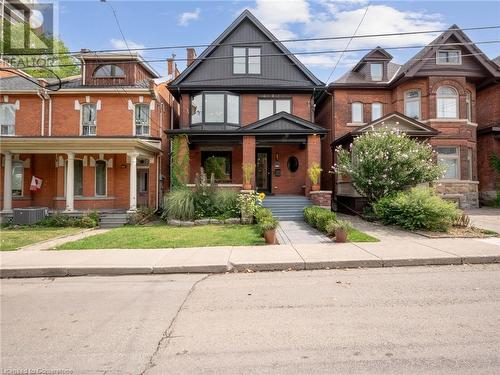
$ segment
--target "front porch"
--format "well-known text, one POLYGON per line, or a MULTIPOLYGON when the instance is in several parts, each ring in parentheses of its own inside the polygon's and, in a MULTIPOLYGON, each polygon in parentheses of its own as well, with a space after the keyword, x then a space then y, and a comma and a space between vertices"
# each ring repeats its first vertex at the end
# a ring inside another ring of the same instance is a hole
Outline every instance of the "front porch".
POLYGON ((158 142, 129 138, 124 139, 95 137, 82 138, 64 137, 57 138, 27 137, 2 137, 2 176, 1 197, 2 216, 11 216, 13 208, 32 207, 48 207, 50 211, 58 211, 77 216, 85 211, 94 210, 105 213, 135 211, 138 206, 159 207, 159 177, 160 147, 158 142), (42 183, 38 187, 32 184, 34 177, 42 183))
POLYGON ((182 164, 181 160, 187 152, 190 160, 185 166, 186 183, 193 185, 202 167, 209 178, 213 174, 219 186, 240 190, 245 186, 243 166, 252 166, 253 170, 250 183, 251 189, 274 195, 309 195, 311 183, 307 173, 308 168, 315 163, 321 164, 321 138, 327 131, 319 126, 283 112, 235 130, 221 128, 217 130, 206 127, 206 129, 175 129, 168 132, 171 137, 179 136, 180 152, 173 156, 172 164, 182 164))

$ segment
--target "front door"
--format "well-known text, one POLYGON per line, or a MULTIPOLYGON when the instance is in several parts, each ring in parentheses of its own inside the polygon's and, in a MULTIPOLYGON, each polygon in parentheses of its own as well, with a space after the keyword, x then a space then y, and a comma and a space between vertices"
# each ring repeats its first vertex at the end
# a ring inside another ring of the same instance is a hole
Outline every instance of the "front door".
POLYGON ((139 207, 144 206, 148 206, 149 179, 149 169, 137 169, 137 206, 139 207))
POLYGON ((271 169, 271 148, 256 148, 256 187, 258 192, 264 192, 271 193, 271 180, 272 176, 271 169))

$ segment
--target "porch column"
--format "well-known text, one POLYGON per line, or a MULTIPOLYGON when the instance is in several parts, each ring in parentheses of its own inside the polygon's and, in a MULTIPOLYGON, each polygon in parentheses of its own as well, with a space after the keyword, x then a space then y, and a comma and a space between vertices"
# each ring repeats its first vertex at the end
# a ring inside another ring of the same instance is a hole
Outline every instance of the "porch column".
POLYGON ((3 189, 4 187, 3 204, 3 212, 8 213, 12 212, 12 156, 11 152, 6 151, 8 152, 4 152, 4 184, 3 189))
POLYGON ((135 212, 137 208, 137 161, 138 153, 129 153, 128 155, 130 159, 130 177, 129 181, 130 186, 129 187, 130 191, 129 195, 130 201, 130 205, 129 212, 135 212))
POLYGON ((75 154, 72 152, 67 152, 67 159, 66 182, 66 210, 64 211, 70 212, 74 211, 74 162, 75 154))
POLYGON ((249 164, 254 166, 254 172, 251 181, 252 187, 255 188, 255 161, 256 145, 256 141, 255 136, 243 136, 243 140, 242 145, 243 148, 242 153, 243 153, 242 158, 242 165, 249 164))
MULTIPOLYGON (((319 164, 321 167, 321 141, 319 135, 308 135, 307 140, 307 170, 315 163, 319 164)), ((312 184, 309 177, 307 173, 306 182, 306 195, 310 195, 309 194, 312 184)), ((321 181, 318 182, 321 183, 321 181)))

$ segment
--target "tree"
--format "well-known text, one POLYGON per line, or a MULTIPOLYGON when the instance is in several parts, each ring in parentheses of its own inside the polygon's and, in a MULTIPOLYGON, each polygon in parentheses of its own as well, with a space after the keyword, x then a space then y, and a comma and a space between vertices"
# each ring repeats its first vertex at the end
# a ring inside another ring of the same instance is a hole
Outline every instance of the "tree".
POLYGON ((417 185, 421 183, 434 181, 443 175, 444 169, 435 163, 434 152, 429 144, 421 143, 396 130, 382 129, 367 132, 356 138, 350 146, 350 151, 340 147, 336 147, 337 163, 332 167, 335 174, 349 176, 352 183, 357 192, 367 198, 370 205, 381 198, 417 185))
POLYGON ((9 44, 13 41, 24 41, 25 23, 10 24, 10 27, 3 27, 3 21, 1 26, 4 34, 0 46, 3 59, 15 68, 18 68, 35 77, 44 78, 51 78, 55 76, 45 68, 48 68, 61 78, 80 74, 78 62, 74 57, 69 54, 69 50, 65 45, 63 41, 46 34, 42 33, 34 35, 31 39, 31 48, 16 48, 15 52, 10 55, 9 44), (33 54, 33 50, 42 49, 47 49, 48 53, 33 54), (31 66, 36 66, 40 68, 26 68, 31 66))

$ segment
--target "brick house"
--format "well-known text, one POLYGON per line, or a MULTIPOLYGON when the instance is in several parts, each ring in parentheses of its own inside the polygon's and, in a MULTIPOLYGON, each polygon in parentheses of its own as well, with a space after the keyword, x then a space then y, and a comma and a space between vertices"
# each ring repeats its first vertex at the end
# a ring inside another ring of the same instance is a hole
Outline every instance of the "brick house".
POLYGON ((307 174, 308 167, 316 162, 321 163, 321 138, 328 132, 314 121, 314 95, 325 86, 246 9, 197 59, 193 49, 188 49, 188 67, 168 85, 171 94, 180 102, 180 119, 178 127, 168 131, 169 136, 178 138, 182 144, 179 149, 189 153, 189 165, 185 166, 188 183, 193 183, 202 166, 210 177, 213 172, 219 185, 241 190, 243 182, 242 165, 255 165, 251 188, 274 194, 306 195, 312 187, 307 174))
POLYGON ((32 82, 33 78, 5 74, 0 80, 1 149, 2 153, 0 193, 3 215, 11 215, 13 207, 44 206, 54 210, 77 213, 88 209, 104 211, 134 211, 139 206, 158 207, 161 203, 162 192, 168 187, 167 159, 163 152, 167 149, 167 138, 163 130, 170 127, 175 109, 172 98, 166 89, 166 82, 158 82, 158 74, 137 54, 93 54, 82 52, 78 57, 82 64, 82 75, 63 79, 60 91, 49 91, 59 85, 53 80, 38 79, 39 86, 32 82), (41 189, 35 191, 30 189, 33 176, 42 179, 41 189))
MULTIPOLYGON (((500 77, 499 67, 482 53, 458 27, 454 25, 402 65, 393 63, 391 54, 381 48, 376 48, 368 53, 349 71, 326 88, 329 95, 323 94, 317 104, 316 121, 330 130, 322 144, 323 188, 334 189, 334 203, 339 210, 362 209, 363 200, 347 180, 336 180, 334 175, 326 175, 335 161, 333 148, 339 145, 347 147, 354 137, 373 127, 385 127, 401 129, 411 136, 429 141, 438 154, 438 162, 446 166, 445 176, 435 184, 437 191, 445 198, 457 201, 462 208, 478 207, 478 160, 485 159, 484 151, 477 145, 478 123, 486 129, 487 124, 498 124, 498 117, 494 120, 494 113, 498 114, 498 84, 492 86, 500 77), (484 115, 488 120, 483 119, 478 105, 482 97, 488 109, 484 115)), ((479 166, 483 169, 484 160, 479 166)))

